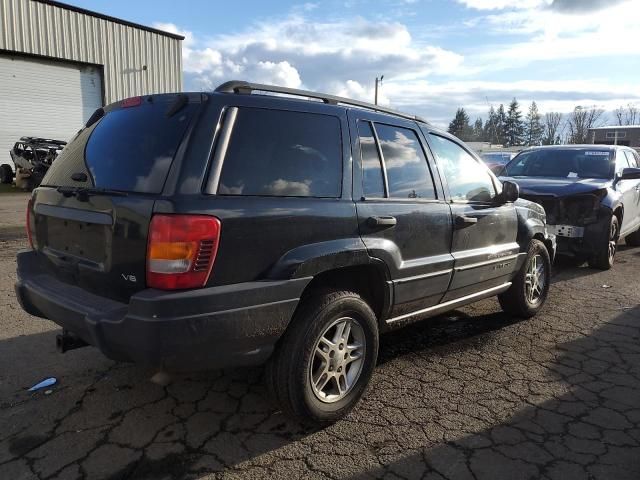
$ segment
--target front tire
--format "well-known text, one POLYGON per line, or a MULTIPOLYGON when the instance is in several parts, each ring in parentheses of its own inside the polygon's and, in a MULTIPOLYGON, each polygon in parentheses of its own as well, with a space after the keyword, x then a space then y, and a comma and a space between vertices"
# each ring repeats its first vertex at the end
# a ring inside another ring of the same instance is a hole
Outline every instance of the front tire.
POLYGON ((513 315, 524 318, 531 318, 542 308, 546 300, 550 284, 551 263, 549 253, 543 243, 536 239, 531 239, 526 258, 520 270, 514 279, 510 288, 498 296, 499 303, 504 311, 513 315))
POLYGON ((608 270, 613 267, 620 231, 618 218, 613 214, 610 220, 609 230, 602 235, 602 237, 598 243, 597 250, 589 260, 589 267, 604 270, 608 270))
POLYGON ((271 394, 285 412, 305 422, 324 424, 335 422, 347 414, 358 401, 366 389, 376 364, 378 349, 378 328, 376 316, 369 306, 357 293, 349 291, 323 291, 310 294, 302 303, 266 368, 266 382, 271 394))

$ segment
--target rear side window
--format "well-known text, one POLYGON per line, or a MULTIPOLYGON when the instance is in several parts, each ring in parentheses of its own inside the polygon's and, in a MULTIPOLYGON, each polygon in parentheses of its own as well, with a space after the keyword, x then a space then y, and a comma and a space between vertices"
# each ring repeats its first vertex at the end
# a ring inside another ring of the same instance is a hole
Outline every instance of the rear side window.
POLYGON ((388 125, 376 124, 375 126, 382 151, 389 189, 389 196, 393 198, 414 199, 418 198, 425 199, 435 199, 435 190, 425 155, 421 147, 419 139, 413 130, 388 125))
POLYGON ((89 174, 91 186, 129 192, 150 193, 161 193, 173 159, 199 104, 188 103, 172 115, 166 115, 175 98, 160 99, 150 102, 144 100, 141 105, 127 108, 120 108, 107 113, 98 123, 86 129, 73 140, 55 161, 42 183, 49 186, 82 186, 70 179, 73 173, 82 171, 89 174))
POLYGON ((329 115, 251 108, 239 108, 221 172, 218 194, 235 195, 310 197, 339 197, 341 192, 342 164, 342 146, 340 122, 338 118, 329 115))
POLYGON ((378 151, 373 130, 369 122, 358 121, 358 128, 363 174, 363 188, 365 197, 378 198, 383 198, 385 195, 383 174, 378 151))

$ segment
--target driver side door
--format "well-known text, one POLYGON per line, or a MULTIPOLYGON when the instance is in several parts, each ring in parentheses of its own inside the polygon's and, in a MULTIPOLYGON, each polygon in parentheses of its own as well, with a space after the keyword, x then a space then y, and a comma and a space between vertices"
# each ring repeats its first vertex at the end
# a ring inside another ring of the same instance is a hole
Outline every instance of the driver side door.
POLYGON ((428 137, 429 145, 436 159, 439 170, 447 190, 453 218, 453 229, 451 252, 454 258, 454 271, 449 290, 442 301, 444 302, 479 293, 501 288, 510 281, 517 266, 520 248, 517 239, 518 222, 514 203, 497 204, 499 183, 486 166, 453 137, 430 131, 428 137))

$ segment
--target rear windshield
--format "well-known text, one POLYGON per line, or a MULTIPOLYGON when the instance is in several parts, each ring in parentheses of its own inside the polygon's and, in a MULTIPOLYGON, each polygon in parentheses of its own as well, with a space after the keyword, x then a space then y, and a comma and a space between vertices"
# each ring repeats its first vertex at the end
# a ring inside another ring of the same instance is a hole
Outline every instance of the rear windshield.
POLYGON ((612 178, 614 166, 612 158, 612 152, 606 150, 564 149, 546 149, 521 153, 506 167, 504 175, 513 177, 520 176, 545 177, 580 178, 612 178))
POLYGON ((130 192, 149 193, 160 193, 163 187, 174 157, 189 124, 193 117, 198 105, 190 102, 172 115, 167 114, 175 98, 170 96, 168 100, 143 101, 141 105, 110 111, 97 123, 81 132, 67 147, 56 160, 42 182, 45 186, 87 186, 130 192), (71 179, 72 174, 82 172, 88 175, 87 185, 80 184, 71 179))

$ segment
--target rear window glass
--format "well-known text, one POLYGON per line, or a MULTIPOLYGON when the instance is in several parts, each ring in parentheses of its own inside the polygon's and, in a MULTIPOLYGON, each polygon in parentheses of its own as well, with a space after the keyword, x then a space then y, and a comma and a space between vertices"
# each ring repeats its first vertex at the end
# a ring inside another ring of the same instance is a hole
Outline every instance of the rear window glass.
POLYGON ((123 191, 145 193, 160 193, 163 187, 175 154, 198 105, 189 103, 170 117, 166 114, 173 101, 144 101, 142 105, 128 108, 122 108, 109 112, 96 124, 84 130, 62 153, 55 162, 43 181, 44 186, 82 186, 70 179, 73 173, 83 171, 89 174, 92 186, 123 191))
POLYGON ((342 155, 340 122, 337 117, 327 115, 251 108, 240 108, 235 123, 222 168, 218 193, 225 195, 285 196, 302 197, 339 197, 341 190, 342 155))

